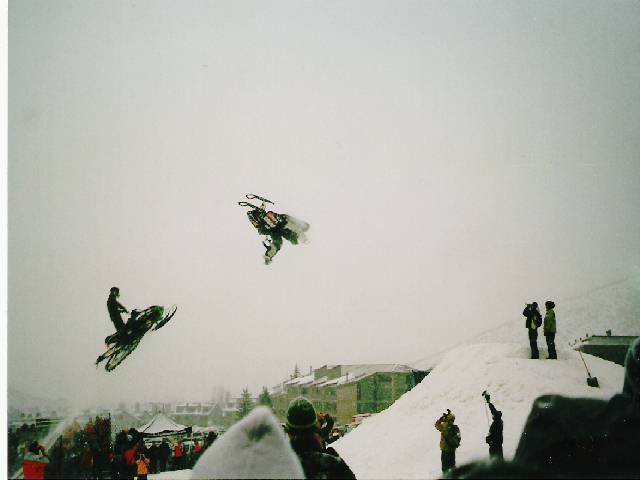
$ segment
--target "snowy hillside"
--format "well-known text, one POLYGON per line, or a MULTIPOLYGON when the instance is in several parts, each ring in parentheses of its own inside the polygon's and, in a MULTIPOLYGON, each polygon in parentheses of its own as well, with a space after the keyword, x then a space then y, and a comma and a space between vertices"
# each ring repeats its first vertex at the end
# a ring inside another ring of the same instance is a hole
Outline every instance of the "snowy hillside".
MULTIPOLYGON (((640 276, 602 286, 570 298, 551 299, 557 304, 555 309, 558 328, 556 339, 556 345, 561 348, 586 335, 604 335, 607 329, 611 329, 613 335, 621 335, 640 336, 640 276)), ((528 346, 527 332, 524 326, 525 318, 521 313, 525 306, 524 303, 515 310, 511 319, 474 337, 463 340, 458 345, 499 342, 521 342, 528 346)), ((414 368, 428 370, 437 364, 453 346, 408 363, 414 368)), ((544 336, 540 333, 538 343, 542 353, 547 354, 544 336)), ((541 313, 544 317, 544 303, 548 298, 532 299, 526 301, 538 301, 541 313)))
POLYGON ((600 388, 587 387, 585 370, 577 353, 570 349, 560 349, 558 361, 529 359, 528 343, 520 344, 480 344, 461 346, 447 353, 430 375, 411 391, 406 393, 387 410, 367 420, 359 427, 334 444, 336 449, 360 479, 375 478, 438 478, 441 474, 440 464, 439 433, 434 427, 435 420, 448 408, 452 410, 461 429, 462 443, 457 452, 457 465, 489 456, 485 440, 488 430, 488 416, 481 392, 487 388, 496 407, 503 412, 504 426, 504 452, 507 459, 513 456, 523 426, 534 399, 541 394, 550 393, 606 399, 622 390, 623 368, 615 364, 587 355, 585 357, 594 376, 599 380, 600 388))

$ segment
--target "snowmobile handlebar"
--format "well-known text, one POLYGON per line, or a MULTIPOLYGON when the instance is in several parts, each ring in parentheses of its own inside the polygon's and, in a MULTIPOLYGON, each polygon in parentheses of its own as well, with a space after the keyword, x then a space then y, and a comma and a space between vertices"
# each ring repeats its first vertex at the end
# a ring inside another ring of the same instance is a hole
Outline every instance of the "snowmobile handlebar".
POLYGON ((260 196, 253 194, 245 194, 246 198, 250 200, 255 199, 261 200, 263 202, 267 203, 274 204, 274 202, 260 196))

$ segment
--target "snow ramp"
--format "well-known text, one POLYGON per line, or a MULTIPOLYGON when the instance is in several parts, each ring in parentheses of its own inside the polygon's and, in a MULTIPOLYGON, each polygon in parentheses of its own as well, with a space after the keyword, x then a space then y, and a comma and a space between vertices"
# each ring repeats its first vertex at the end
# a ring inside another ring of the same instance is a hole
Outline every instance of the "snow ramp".
POLYGON ((584 355, 592 375, 599 379, 600 388, 588 387, 586 381, 587 374, 577 352, 569 349, 558 349, 558 360, 531 360, 528 345, 501 343, 486 343, 461 346, 448 352, 429 375, 412 390, 405 394, 386 410, 366 420, 358 427, 333 445, 355 473, 358 479, 398 479, 439 478, 441 474, 439 442, 440 434, 434 427, 435 422, 447 408, 451 409, 461 430, 462 442, 456 453, 457 465, 488 458, 488 446, 485 441, 491 416, 480 393, 487 389, 496 408, 503 412, 504 428, 504 459, 512 458, 534 399, 543 394, 559 394, 567 396, 607 399, 622 390, 624 369, 618 365, 589 355, 584 355))

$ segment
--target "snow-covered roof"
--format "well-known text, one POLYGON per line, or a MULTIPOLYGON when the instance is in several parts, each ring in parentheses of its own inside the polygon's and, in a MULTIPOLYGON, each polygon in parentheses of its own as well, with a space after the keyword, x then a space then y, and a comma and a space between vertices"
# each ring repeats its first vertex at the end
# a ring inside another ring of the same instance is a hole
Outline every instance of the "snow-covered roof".
POLYGON ((301 377, 297 377, 286 382, 284 383, 287 385, 300 385, 312 383, 314 380, 314 375, 312 372, 311 374, 301 377))
POLYGON ((157 413, 148 423, 143 425, 137 429, 140 432, 147 435, 153 435, 162 433, 179 432, 188 428, 184 425, 179 424, 175 422, 163 413, 157 413))
POLYGON ((328 378, 327 376, 324 376, 312 382, 313 385, 317 386, 321 386, 327 382, 328 378))
POLYGON ((350 376, 361 376, 376 373, 387 373, 408 372, 412 371, 412 368, 406 365, 398 364, 356 364, 352 365, 341 365, 341 372, 344 376, 348 372, 350 376))

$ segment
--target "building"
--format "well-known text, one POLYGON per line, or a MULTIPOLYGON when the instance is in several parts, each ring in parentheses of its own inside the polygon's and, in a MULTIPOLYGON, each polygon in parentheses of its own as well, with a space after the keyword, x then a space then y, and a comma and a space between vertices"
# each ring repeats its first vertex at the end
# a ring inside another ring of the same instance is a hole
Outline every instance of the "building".
POLYGON ((611 335, 610 329, 605 336, 594 335, 583 339, 576 349, 580 351, 618 364, 624 366, 625 357, 630 346, 637 336, 617 336, 611 335))
POLYGON ((195 425, 204 427, 214 425, 220 424, 223 414, 223 409, 216 404, 210 403, 180 403, 175 406, 175 410, 171 415, 174 421, 187 426, 193 426, 195 425))
POLYGON ((386 409, 402 395, 410 390, 426 376, 428 372, 417 371, 405 365, 391 364, 360 364, 358 365, 344 365, 324 366, 313 371, 307 375, 294 378, 273 387, 270 392, 274 412, 284 423, 289 402, 297 396, 304 396, 312 402, 317 411, 330 413, 339 424, 350 424, 354 415, 380 412, 386 409))

